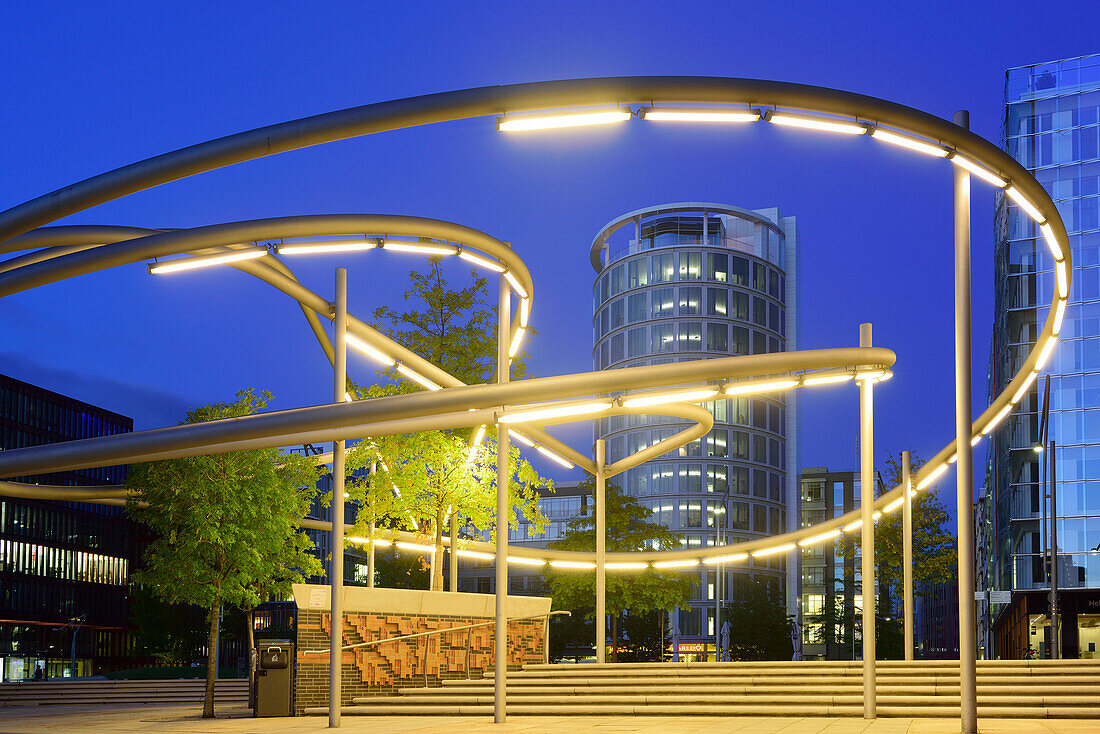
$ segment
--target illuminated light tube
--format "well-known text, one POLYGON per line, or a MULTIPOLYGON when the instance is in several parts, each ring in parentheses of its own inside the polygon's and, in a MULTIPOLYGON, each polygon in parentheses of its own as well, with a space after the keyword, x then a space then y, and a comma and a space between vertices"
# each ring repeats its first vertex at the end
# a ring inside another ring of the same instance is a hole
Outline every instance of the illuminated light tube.
POLYGON ((541 454, 562 466, 565 468, 570 469, 574 468, 574 464, 568 460, 554 452, 542 446, 539 446, 535 449, 541 454))
POLYGON ((421 385, 429 390, 440 390, 441 387, 427 378, 420 375, 404 364, 398 364, 397 371, 407 378, 421 385))
POLYGON ((809 546, 841 535, 841 529, 835 529, 804 539, 798 542, 798 546, 809 546))
POLYGON ((958 458, 958 454, 956 453, 950 456, 945 462, 949 465, 956 463, 958 458))
POLYGON ((1060 332, 1067 305, 1067 301, 1064 299, 1060 299, 1057 304, 1053 326, 1052 334, 1057 336, 1060 332))
POLYGON ((982 429, 981 433, 983 436, 987 435, 1010 413, 1014 406, 1014 405, 1010 403, 997 413, 991 421, 982 429))
POLYGON ((1062 261, 1064 257, 1061 247, 1057 240, 1052 226, 1048 223, 1045 223, 1040 226, 1041 231, 1049 249, 1054 257, 1055 261, 1062 261))
POLYGON ((724 393, 728 395, 736 395, 758 393, 783 390, 795 387, 799 384, 799 380, 789 379, 766 382, 727 385, 724 389, 724 393))
POLYGON ((395 544, 400 549, 417 552, 423 552, 434 553, 436 547, 399 541, 395 544))
POLYGON ((482 442, 485 436, 486 432, 486 426, 484 425, 479 426, 472 443, 473 447, 479 446, 482 442))
POLYGON ((518 352, 522 344, 525 334, 525 328, 521 326, 516 332, 509 347, 508 354, 510 358, 514 357, 518 352))
POLYGON ((873 520, 877 521, 882 515, 882 511, 875 511, 872 515, 872 520, 873 520))
POLYGON ((610 563, 605 563, 604 568, 607 570, 643 570, 648 568, 650 564, 643 562, 614 562, 610 563))
POLYGON ((494 560, 495 556, 492 554, 476 551, 461 549, 459 549, 454 552, 461 557, 472 558, 480 560, 494 560))
POLYGON ((642 119, 656 121, 691 122, 716 122, 733 123, 754 122, 760 120, 761 116, 757 110, 689 109, 663 108, 643 108, 640 112, 642 119))
POLYGON ((787 544, 752 552, 752 557, 760 557, 779 553, 791 550, 797 547, 794 543, 787 544))
POLYGON ((999 177, 987 169, 968 159, 956 153, 951 158, 951 162, 983 180, 998 188, 1003 188, 1007 186, 1007 181, 999 177))
POLYGON ((394 366, 395 360, 367 343, 360 338, 349 333, 345 335, 347 344, 371 358, 387 366, 394 366))
POLYGON ((946 472, 948 468, 948 464, 942 464, 934 469, 927 477, 919 482, 916 488, 917 490, 921 490, 927 487, 941 475, 946 472))
POLYGON ((748 554, 744 553, 734 554, 704 558, 702 561, 703 564, 712 565, 722 563, 742 561, 748 559, 748 554))
POLYGON ((893 374, 891 370, 873 370, 857 373, 856 379, 861 380, 872 380, 882 382, 886 381, 892 378, 893 374))
POLYGON ((374 249, 378 246, 374 241, 362 240, 334 240, 330 241, 321 241, 308 243, 278 245, 277 252, 282 255, 313 254, 358 251, 374 249))
POLYGON ((369 544, 370 542, 368 538, 357 536, 346 536, 346 541, 350 542, 362 544, 369 544))
POLYGON ((526 328, 528 324, 530 311, 530 299, 527 297, 521 298, 519 319, 521 327, 526 328))
POLYGON ((867 134, 868 126, 864 124, 831 119, 774 112, 769 112, 764 116, 767 121, 776 124, 787 126, 846 134, 867 134))
POLYGON ((551 560, 550 567, 572 569, 595 569, 595 564, 591 562, 577 561, 551 560))
MULTIPOLYGON (((1023 383, 1012 399, 1012 403, 1017 403, 1029 389, 1036 379, 1038 375, 1036 372, 1031 372, 1025 379, 1023 383)), ((1059 303, 1064 304, 1064 301, 1059 303)))
POLYGON ((529 447, 536 447, 533 441, 511 429, 508 429, 508 435, 523 444, 529 447))
POLYGON ((521 299, 527 299, 529 296, 528 292, 522 286, 512 272, 506 270, 503 274, 504 276, 521 299))
POLYGON ((430 255, 455 255, 458 249, 457 247, 440 245, 415 243, 401 241, 387 240, 382 243, 382 249, 390 251, 414 253, 430 255))
POLYGON ((985 435, 980 434, 973 436, 970 443, 972 447, 976 446, 981 443, 985 435))
POLYGON ((552 418, 588 415, 603 412, 612 408, 611 402, 589 402, 555 406, 551 405, 543 407, 534 407, 524 410, 518 410, 514 412, 506 412, 499 416, 498 422, 505 423, 532 422, 552 418))
POLYGON ((507 556, 507 562, 512 564, 532 566, 542 566, 546 564, 545 560, 536 558, 517 556, 507 556))
POLYGON ((1068 282, 1067 263, 1063 260, 1055 263, 1055 268, 1058 293, 1060 299, 1064 299, 1068 298, 1068 282))
POLYGON ((1013 186, 1008 186, 1005 190, 1006 194, 1030 216, 1037 222, 1041 224, 1046 221, 1039 210, 1013 186))
POLYGON ((652 564, 654 568, 685 568, 698 566, 700 562, 698 559, 683 559, 679 560, 657 561, 652 564))
POLYGON ((625 122, 631 118, 631 112, 620 109, 611 109, 595 111, 498 118, 497 125, 499 131, 510 132, 565 128, 625 122))
POLYGON ((464 250, 462 250, 458 253, 460 258, 479 266, 483 267, 498 273, 505 273, 505 268, 496 262, 479 256, 464 250))
POLYGON ((1047 341, 1042 350, 1034 368, 1036 372, 1042 369, 1052 353, 1054 347, 1057 343, 1057 336, 1050 336, 1047 341))
POLYGON ((837 374, 839 375, 807 376, 803 378, 802 384, 808 386, 837 383, 848 381, 853 379, 853 375, 849 374, 837 374))
POLYGON ((861 519, 847 525, 842 528, 843 532, 849 532, 856 529, 860 528, 862 525, 862 519, 861 519))
POLYGON ((258 258, 265 256, 269 253, 265 248, 250 248, 233 252, 228 254, 203 257, 188 258, 162 263, 148 264, 149 274, 164 274, 189 270, 210 266, 258 258))
POLYGON ((664 404, 672 402, 694 402, 708 399, 718 394, 717 387, 671 392, 664 392, 627 398, 623 400, 622 405, 627 408, 632 408, 664 404))
POLYGON ((899 507, 900 507, 904 500, 904 496, 889 503, 883 508, 883 512, 888 513, 892 512, 899 507))
POLYGON ((388 547, 392 545, 391 541, 383 539, 373 539, 373 545, 377 546, 388 547))
POLYGON ((349 392, 345 392, 344 399, 345 402, 353 402, 353 398, 351 394, 349 392))
POLYGON ((949 151, 941 146, 931 143, 876 127, 871 133, 872 137, 881 141, 936 157, 946 157, 949 151))

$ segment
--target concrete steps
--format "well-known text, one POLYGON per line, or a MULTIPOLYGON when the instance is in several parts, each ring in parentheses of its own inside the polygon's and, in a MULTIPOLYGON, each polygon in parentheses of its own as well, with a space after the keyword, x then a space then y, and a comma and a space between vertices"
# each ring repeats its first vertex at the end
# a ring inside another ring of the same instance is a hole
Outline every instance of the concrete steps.
MULTIPOLYGON (((820 662, 684 663, 577 665, 531 665, 508 674, 508 713, 517 715, 836 716, 863 716, 862 664, 858 662, 820 662)), ((1100 661, 980 661, 978 667, 978 716, 994 718, 1100 718, 1100 661)), ((876 667, 878 716, 883 717, 956 717, 960 706, 958 661, 881 661, 876 667)), ((489 715, 493 709, 493 682, 491 670, 481 679, 444 681, 441 687, 400 689, 396 695, 357 698, 342 710, 347 715, 489 715)), ((327 709, 307 709, 306 714, 325 714, 327 709)))
MULTIPOLYGON (((204 696, 205 680, 188 680, 49 681, 9 683, 0 684, 0 706, 67 705, 143 705, 202 704, 204 696)), ((216 680, 214 698, 215 705, 246 705, 248 701, 248 680, 244 679, 216 680)))

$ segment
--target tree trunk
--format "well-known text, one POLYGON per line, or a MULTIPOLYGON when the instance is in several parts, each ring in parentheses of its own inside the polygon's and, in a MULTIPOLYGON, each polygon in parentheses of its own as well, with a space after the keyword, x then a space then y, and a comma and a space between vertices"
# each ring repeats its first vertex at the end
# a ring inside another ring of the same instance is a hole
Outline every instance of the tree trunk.
POLYGON ((202 718, 214 718, 214 688, 217 668, 219 619, 220 605, 215 603, 210 609, 210 625, 208 637, 208 650, 205 692, 202 718))
POLYGON ((254 707, 255 703, 255 670, 257 662, 255 656, 255 641, 252 620, 253 609, 249 608, 245 610, 246 617, 245 621, 247 630, 247 638, 248 646, 247 653, 249 664, 249 689, 248 703, 249 707, 254 707))
POLYGON ((442 508, 438 508, 436 513, 435 524, 435 551, 432 561, 432 568, 433 570, 430 588, 433 591, 443 591, 443 555, 442 532, 443 512, 442 508))
POLYGON ((612 653, 612 663, 618 663, 619 634, 618 614, 612 614, 612 640, 613 644, 612 653))

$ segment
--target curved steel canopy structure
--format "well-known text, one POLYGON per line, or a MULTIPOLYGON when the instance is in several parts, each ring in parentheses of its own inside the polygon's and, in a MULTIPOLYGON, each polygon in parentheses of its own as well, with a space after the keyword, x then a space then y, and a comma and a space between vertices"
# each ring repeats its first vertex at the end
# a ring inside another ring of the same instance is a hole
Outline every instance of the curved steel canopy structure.
MULTIPOLYGON (((0 263, 0 297, 110 267, 178 254, 227 259, 258 240, 311 237, 377 237, 382 248, 390 236, 430 238, 434 245, 506 276, 520 299, 512 347, 522 341, 534 289, 530 273, 507 244, 475 230, 437 220, 375 215, 309 216, 259 220, 169 231, 121 227, 39 227, 93 206, 170 181, 255 158, 356 136, 474 117, 503 115, 507 124, 515 113, 599 106, 612 109, 625 121, 637 111, 627 105, 648 105, 638 116, 656 121, 653 104, 670 105, 673 121, 722 113, 753 121, 861 135, 951 162, 1003 191, 1034 218, 1055 258, 1057 285, 1044 329, 1015 377, 971 426, 972 444, 985 437, 1025 394, 1055 346, 1069 296, 1070 252, 1065 227, 1048 193, 1022 166, 995 145, 959 126, 929 114, 877 98, 825 88, 771 81, 704 77, 626 77, 545 82, 454 91, 362 106, 255 129, 167 153, 73 184, 0 213, 0 253, 34 251, 0 263)), ((307 407, 246 417, 7 451, 0 454, 0 477, 348 437, 500 423, 533 401, 587 399, 600 403, 600 416, 626 412, 669 415, 696 422, 693 427, 606 468, 609 476, 696 439, 711 428, 711 416, 702 407, 681 401, 643 407, 648 393, 633 391, 703 382, 716 388, 706 400, 781 379, 785 389, 813 384, 815 376, 870 379, 883 375, 894 362, 894 353, 882 348, 846 348, 745 356, 468 386, 357 320, 349 319, 349 333, 367 346, 361 350, 429 389, 422 393, 307 407)), ((857 526, 859 511, 788 534, 718 548, 607 554, 607 562, 650 561, 657 567, 733 561, 825 541, 857 526)), ((330 302, 301 285, 281 260, 264 252, 230 265, 261 279, 297 301, 330 360, 333 352, 319 318, 332 318, 330 302)), ((0 495, 120 502, 122 487, 77 489, 0 483, 0 495)), ((577 420, 577 416, 522 423, 521 435, 591 472, 594 462, 541 430, 541 425, 577 420)), ((591 568, 592 554, 518 548, 509 560, 546 559, 591 568)), ((913 479, 917 490, 927 487, 955 460, 954 440, 938 452, 913 479)), ((876 500, 875 508, 890 513, 904 501, 900 485, 876 500)), ((487 544, 469 543, 469 552, 492 549, 487 544)))

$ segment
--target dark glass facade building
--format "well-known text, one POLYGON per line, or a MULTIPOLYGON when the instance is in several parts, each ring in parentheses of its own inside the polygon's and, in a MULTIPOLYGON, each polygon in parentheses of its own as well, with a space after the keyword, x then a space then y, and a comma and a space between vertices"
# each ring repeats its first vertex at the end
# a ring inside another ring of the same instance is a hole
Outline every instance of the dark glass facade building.
MULTIPOLYGON (((31 678, 38 666, 51 677, 91 675, 134 665, 129 616, 128 575, 137 557, 134 528, 121 507, 82 503, 0 498, 0 670, 5 681, 31 678), (71 620, 82 617, 75 648, 76 670, 71 667, 74 624, 62 629, 71 620)), ((0 374, 0 450, 129 432, 133 427, 132 419, 0 374)), ((126 467, 105 467, 26 477, 7 477, 7 481, 73 486, 120 485, 125 479, 126 467)))

